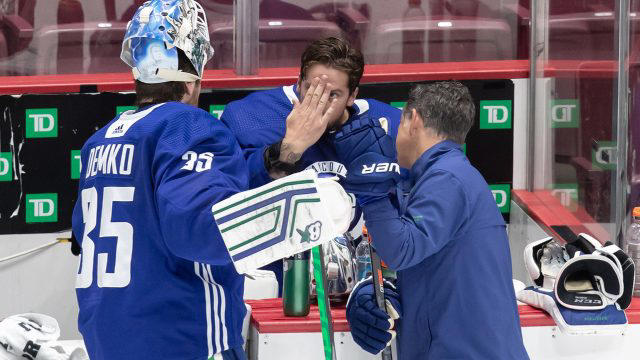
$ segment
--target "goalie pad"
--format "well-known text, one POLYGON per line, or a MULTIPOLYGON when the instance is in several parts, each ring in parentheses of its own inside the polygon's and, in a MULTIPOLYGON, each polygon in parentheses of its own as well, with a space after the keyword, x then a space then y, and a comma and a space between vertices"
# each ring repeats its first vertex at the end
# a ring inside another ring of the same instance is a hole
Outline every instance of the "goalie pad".
POLYGON ((538 287, 530 286, 516 293, 517 299, 522 302, 544 310, 551 315, 559 329, 564 333, 572 335, 621 334, 624 330, 627 323, 627 319, 625 313, 615 303, 598 310, 577 310, 568 308, 561 305, 557 300, 553 291, 538 287))
POLYGON ((313 170, 306 170, 274 181, 258 188, 236 194, 212 206, 213 215, 237 272, 243 274, 275 261, 298 253, 327 242, 347 231, 351 220, 351 200, 339 184, 331 179, 319 178, 313 170))

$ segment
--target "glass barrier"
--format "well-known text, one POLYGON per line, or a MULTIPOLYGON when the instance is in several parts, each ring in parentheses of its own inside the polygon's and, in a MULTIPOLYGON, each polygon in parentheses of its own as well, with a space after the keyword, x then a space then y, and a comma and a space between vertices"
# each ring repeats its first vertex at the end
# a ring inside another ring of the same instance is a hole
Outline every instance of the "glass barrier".
MULTIPOLYGON (((627 168, 630 180, 630 196, 628 206, 628 215, 631 220, 630 211, 633 207, 640 206, 640 21, 633 18, 630 23, 629 42, 629 86, 630 90, 629 97, 629 111, 628 120, 629 132, 628 145, 629 151, 627 160, 628 164, 627 168)), ((632 14, 635 9, 640 15, 640 0, 630 0, 632 14)), ((627 238, 627 241, 631 240, 627 238)))
MULTIPOLYGON (((580 0, 550 0, 540 2, 541 6, 548 5, 546 9, 539 9, 536 27, 539 41, 543 46, 538 47, 537 61, 535 114, 534 190, 553 195, 588 231, 604 240, 614 240, 615 225, 616 157, 616 120, 614 116, 617 69, 615 0, 584 1, 580 0)), ((632 12, 630 19, 634 23, 640 20, 632 12)))
MULTIPOLYGON (((259 5, 259 67, 298 67, 301 52, 310 41, 327 36, 337 36, 346 38, 363 51, 367 64, 423 63, 428 62, 528 59, 528 1, 508 0, 497 1, 485 0, 356 0, 352 1, 328 0, 260 0, 259 5)), ((121 44, 127 23, 144 0, 0 0, 0 76, 21 75, 127 72, 128 68, 119 59, 121 44)), ((211 38, 216 54, 206 68, 211 69, 233 68, 234 27, 234 0, 199 0, 207 14, 211 38)))

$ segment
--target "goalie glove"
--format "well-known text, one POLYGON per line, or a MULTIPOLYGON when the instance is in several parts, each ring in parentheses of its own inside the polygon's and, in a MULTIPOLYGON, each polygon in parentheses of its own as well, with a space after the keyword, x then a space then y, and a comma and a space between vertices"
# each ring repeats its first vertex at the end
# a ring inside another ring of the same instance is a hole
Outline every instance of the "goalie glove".
POLYGON ((356 194, 361 203, 367 198, 362 196, 369 196, 380 197, 386 195, 395 185, 400 178, 400 168, 395 159, 395 145, 392 137, 388 135, 378 119, 373 119, 369 117, 362 117, 344 125, 334 136, 334 144, 340 160, 347 167, 347 173, 344 185, 346 191, 356 194))
POLYGON ((373 285, 373 280, 371 276, 357 283, 350 295, 347 303, 346 312, 346 316, 350 326, 353 339, 361 348, 370 353, 377 354, 390 344, 397 334, 394 329, 394 320, 398 319, 402 316, 401 309, 400 297, 395 287, 391 282, 384 280, 384 289, 385 301, 387 312, 382 311, 377 305, 373 285))
POLYGON ((530 275, 536 286, 529 287, 517 293, 518 300, 547 311, 553 318, 561 330, 570 334, 579 334, 621 332, 627 322, 623 309, 629 305, 633 288, 624 284, 633 284, 633 265, 625 254, 615 245, 608 243, 604 247, 594 238, 586 234, 580 234, 576 240, 561 247, 549 237, 530 244, 525 248, 525 264, 530 275))

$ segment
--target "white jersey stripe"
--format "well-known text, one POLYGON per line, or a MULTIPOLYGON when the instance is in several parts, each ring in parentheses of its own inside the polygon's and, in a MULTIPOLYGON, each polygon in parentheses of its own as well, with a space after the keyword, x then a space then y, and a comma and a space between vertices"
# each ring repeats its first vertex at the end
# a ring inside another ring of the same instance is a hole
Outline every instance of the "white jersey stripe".
POLYGON ((229 349, 228 340, 228 331, 226 325, 226 299, 224 290, 221 285, 216 283, 212 275, 211 269, 210 265, 206 265, 213 284, 218 290, 220 294, 220 311, 219 316, 221 324, 222 332, 221 337, 222 335, 222 350, 226 350, 229 349))
POLYGON ((215 343, 215 352, 221 352, 222 350, 220 338, 220 323, 218 311, 218 305, 219 299, 217 288, 213 279, 211 275, 208 270, 208 265, 203 264, 203 272, 211 285, 211 292, 213 296, 213 302, 212 306, 213 310, 213 316, 210 320, 214 322, 215 343))
POLYGON ((212 331, 211 320, 211 306, 210 297, 209 284, 201 274, 200 271, 200 264, 194 261, 194 267, 196 275, 200 278, 203 282, 205 297, 205 302, 206 322, 207 328, 206 333, 207 339, 208 353, 208 357, 211 357, 213 354, 212 331))
POLYGON ((294 99, 297 100, 298 100, 298 98, 294 90, 294 85, 289 85, 291 86, 284 86, 282 87, 283 91, 288 99, 293 104, 294 99))

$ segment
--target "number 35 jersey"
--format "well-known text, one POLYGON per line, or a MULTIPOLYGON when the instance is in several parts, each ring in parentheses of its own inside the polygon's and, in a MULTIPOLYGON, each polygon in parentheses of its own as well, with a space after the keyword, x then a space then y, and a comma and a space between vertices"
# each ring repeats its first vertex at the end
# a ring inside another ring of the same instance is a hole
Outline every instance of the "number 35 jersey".
POLYGON ((78 198, 73 211, 73 231, 82 248, 76 284, 79 313, 78 323, 91 359, 205 359, 216 353, 242 345, 241 331, 245 310, 243 299, 243 277, 235 271, 211 213, 212 204, 248 188, 248 171, 244 157, 234 137, 222 123, 204 111, 183 103, 171 102, 121 114, 95 133, 84 145, 81 153, 82 165, 78 198))

